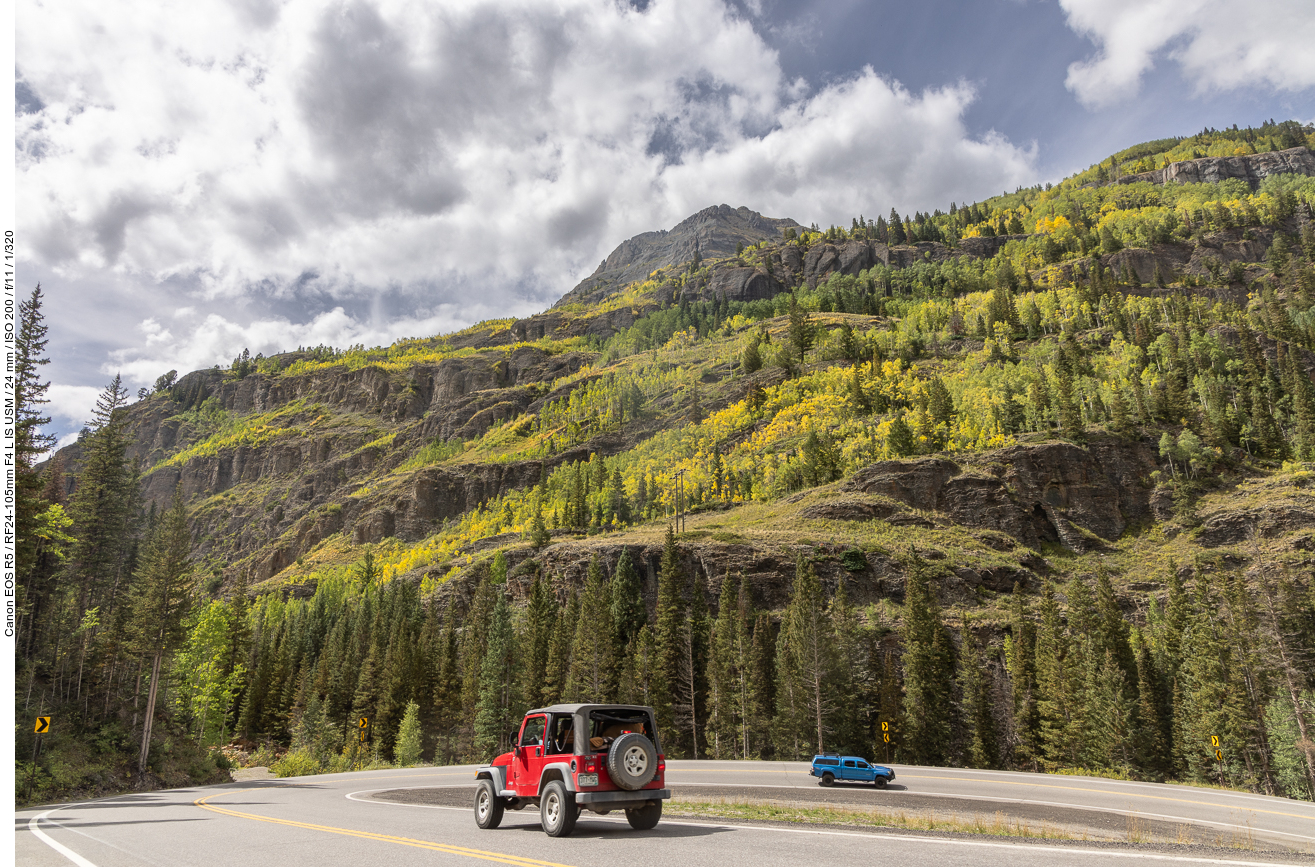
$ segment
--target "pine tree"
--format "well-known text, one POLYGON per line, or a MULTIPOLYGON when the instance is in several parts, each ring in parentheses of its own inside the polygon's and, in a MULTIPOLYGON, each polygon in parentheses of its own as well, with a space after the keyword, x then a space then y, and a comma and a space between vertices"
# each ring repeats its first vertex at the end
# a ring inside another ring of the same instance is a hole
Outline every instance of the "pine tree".
POLYGON ((610 700, 614 687, 613 663, 617 655, 613 645, 614 630, 611 611, 609 587, 602 574, 601 564, 596 553, 590 563, 577 621, 566 693, 569 700, 590 703, 605 703, 610 700))
POLYGON ((34 468, 40 456, 54 444, 54 437, 40 430, 51 420, 42 414, 49 383, 41 380, 40 368, 51 361, 45 355, 47 327, 44 322, 41 287, 38 283, 28 300, 20 302, 13 368, 14 435, 15 553, 18 579, 30 604, 34 602, 43 603, 50 588, 34 586, 37 539, 35 531, 39 515, 47 505, 41 496, 42 478, 34 468))
POLYGON ((951 735, 953 658, 929 571, 919 556, 913 552, 905 580, 904 620, 900 631, 904 646, 904 693, 903 711, 905 723, 901 746, 914 764, 944 764, 948 756, 951 735))
POLYGON ((969 766, 977 768, 996 768, 999 763, 989 671, 985 669, 979 643, 965 622, 963 630, 963 652, 961 656, 959 679, 963 705, 961 714, 964 726, 967 758, 969 766))
POLYGON ((1037 707, 1036 662, 1034 655, 1036 640, 1036 631, 1019 583, 1015 584, 1011 604, 1010 634, 1005 638, 1005 651, 1012 696, 1013 744, 1013 763, 1016 768, 1035 767, 1039 754, 1038 746, 1039 722, 1037 707))
POLYGON ((423 750, 418 704, 414 701, 410 701, 407 705, 399 729, 395 751, 395 764, 399 767, 410 767, 419 763, 423 750))
POLYGON ((699 758, 699 740, 701 728, 707 719, 706 694, 707 659, 710 636, 710 622, 705 592, 697 574, 692 582, 691 603, 686 617, 681 626, 679 664, 673 690, 673 716, 680 730, 687 730, 693 759, 699 758))
POLYGON ((915 453, 916 447, 913 432, 905 420, 904 416, 901 414, 896 416, 891 425, 887 437, 887 447, 891 454, 897 457, 909 456, 915 453))
POLYGON ((546 706, 559 702, 564 696, 571 665, 571 659, 577 623, 580 615, 581 608, 579 596, 572 587, 568 592, 566 604, 558 619, 558 626, 549 640, 548 662, 543 683, 543 690, 539 704, 546 706))
POLYGON ((523 661, 521 693, 531 704, 541 701, 548 668, 551 641, 557 625, 557 605, 546 582, 537 573, 531 584, 525 616, 521 655, 523 661))
POLYGON ((1079 683, 1084 673, 1074 665, 1078 654, 1073 653, 1051 582, 1047 580, 1043 584, 1035 657, 1037 672, 1038 713, 1040 721, 1040 742, 1048 767, 1078 766, 1083 741, 1079 683))
POLYGON ((770 722, 776 716, 778 707, 776 691, 776 640, 769 615, 765 612, 760 612, 755 619, 752 633, 751 684, 752 713, 747 736, 751 745, 750 754, 765 755, 771 750, 772 744, 769 734, 770 722))
POLYGON ((736 606, 732 596, 733 590, 729 575, 722 578, 717 616, 712 629, 708 676, 709 690, 709 714, 706 727, 708 751, 712 758, 734 757, 739 733, 739 721, 737 713, 739 694, 738 684, 740 676, 739 663, 736 653, 736 606))
POLYGON ((655 640, 657 655, 657 664, 653 680, 653 705, 660 730, 673 730, 675 722, 673 707, 674 692, 679 682, 684 646, 685 607, 681 592, 686 583, 686 577, 680 562, 672 526, 668 525, 659 572, 655 640))
POLYGON ((147 771, 153 725, 164 661, 181 643, 185 636, 183 618, 188 606, 190 567, 189 560, 191 540, 181 490, 177 488, 173 501, 149 539, 133 587, 132 618, 141 653, 150 658, 150 679, 138 765, 139 774, 144 776, 147 771))
POLYGON ((480 668, 478 709, 474 722, 474 746, 477 755, 486 759, 504 751, 509 747, 507 734, 518 721, 523 711, 516 694, 517 672, 516 645, 511 613, 505 594, 499 588, 489 621, 486 649, 480 668))
POLYGON ((623 548, 617 562, 611 583, 611 610, 615 647, 619 649, 627 647, 647 621, 647 611, 642 595, 640 580, 633 563, 629 549, 623 548))
POLYGON ((69 552, 66 573, 76 589, 75 617, 79 620, 93 604, 101 609, 102 616, 108 618, 112 613, 120 587, 126 578, 125 569, 131 567, 127 556, 138 497, 137 481, 128 464, 127 453, 128 435, 124 428, 127 394, 117 374, 97 400, 90 436, 85 439, 83 467, 69 509, 76 541, 69 552))

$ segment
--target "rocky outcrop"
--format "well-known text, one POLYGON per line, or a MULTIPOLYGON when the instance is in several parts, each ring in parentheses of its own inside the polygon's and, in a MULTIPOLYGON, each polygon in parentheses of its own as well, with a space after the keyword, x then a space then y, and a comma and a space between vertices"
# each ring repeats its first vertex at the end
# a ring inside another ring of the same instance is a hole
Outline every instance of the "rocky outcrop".
POLYGON ((1014 447, 961 459, 933 458, 881 462, 861 470, 842 486, 845 490, 881 495, 919 510, 939 512, 955 522, 973 528, 997 530, 1030 547, 1037 548, 1043 542, 1059 543, 1075 551, 1087 551, 1094 543, 1086 534, 1114 541, 1131 525, 1151 520, 1149 476, 1157 467, 1150 445, 1099 439, 1086 448, 1064 443, 1014 447))
POLYGON ((1281 151, 1224 157, 1211 157, 1175 162, 1161 169, 1119 177, 1114 183, 1121 184, 1148 182, 1157 184, 1180 183, 1215 183, 1228 179, 1242 179, 1255 189, 1265 177, 1281 174, 1295 174, 1315 177, 1315 156, 1304 146, 1281 151))
POLYGON ((560 299, 553 307, 579 302, 588 303, 633 281, 646 279, 655 269, 684 264, 695 258, 696 253, 704 259, 723 258, 734 254, 739 244, 750 245, 766 240, 780 240, 785 229, 800 226, 793 220, 766 217, 745 207, 734 208, 724 204, 707 208, 689 217, 668 231, 646 232, 622 242, 598 267, 595 272, 560 299))

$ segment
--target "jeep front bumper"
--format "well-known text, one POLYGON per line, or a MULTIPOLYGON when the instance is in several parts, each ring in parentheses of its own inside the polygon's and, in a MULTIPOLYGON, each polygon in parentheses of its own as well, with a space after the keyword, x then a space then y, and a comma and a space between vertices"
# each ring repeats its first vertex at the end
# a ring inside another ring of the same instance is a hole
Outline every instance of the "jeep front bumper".
POLYGON ((617 803, 626 802, 643 803, 650 800, 671 799, 671 791, 667 789, 642 789, 630 791, 575 792, 575 800, 576 804, 617 803))

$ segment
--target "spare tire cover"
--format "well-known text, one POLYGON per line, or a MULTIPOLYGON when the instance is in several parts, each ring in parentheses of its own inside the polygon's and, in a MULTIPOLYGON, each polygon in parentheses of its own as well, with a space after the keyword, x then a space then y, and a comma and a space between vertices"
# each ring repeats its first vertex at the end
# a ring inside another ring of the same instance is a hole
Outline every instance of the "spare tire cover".
POLYGON ((607 757, 607 768, 611 780, 622 789, 639 790, 654 779, 657 769, 657 751, 652 742, 642 734, 631 732, 622 735, 613 741, 607 757))

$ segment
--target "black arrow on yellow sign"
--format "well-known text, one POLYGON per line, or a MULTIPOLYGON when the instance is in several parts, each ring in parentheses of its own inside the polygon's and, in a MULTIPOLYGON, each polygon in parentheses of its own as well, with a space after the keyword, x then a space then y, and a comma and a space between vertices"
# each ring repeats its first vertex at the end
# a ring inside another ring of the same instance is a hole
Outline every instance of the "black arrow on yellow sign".
POLYGON ((42 716, 36 718, 34 729, 34 732, 38 734, 43 734, 49 731, 51 716, 42 716))
POLYGON ((368 717, 361 717, 358 721, 358 727, 363 730, 368 727, 368 717))

